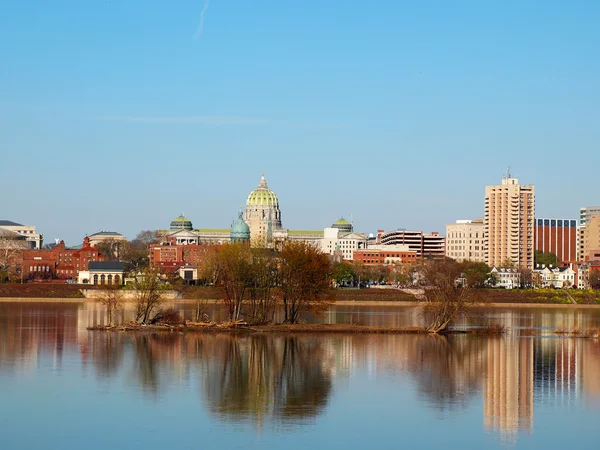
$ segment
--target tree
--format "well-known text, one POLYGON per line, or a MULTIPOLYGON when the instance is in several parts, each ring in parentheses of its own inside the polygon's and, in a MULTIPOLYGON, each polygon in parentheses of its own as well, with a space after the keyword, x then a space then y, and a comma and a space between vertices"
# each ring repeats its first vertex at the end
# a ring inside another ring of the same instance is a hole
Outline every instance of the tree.
POLYGON ((488 265, 482 262, 465 261, 460 264, 460 268, 462 272, 462 276, 466 281, 467 285, 471 287, 484 287, 487 280, 488 280, 491 269, 488 265))
POLYGON ((215 284, 223 290, 223 296, 229 316, 229 320, 234 321, 239 320, 243 302, 251 285, 252 265, 252 255, 250 245, 246 243, 238 242, 223 245, 214 252, 207 263, 207 270, 212 273, 215 280, 215 284))
POLYGON ((600 270, 594 268, 589 271, 589 273, 588 282, 590 287, 593 289, 600 289, 600 270))
POLYGON ((160 291, 161 280, 159 270, 153 267, 148 267, 135 275, 135 280, 134 285, 136 301, 136 315, 135 320, 142 324, 146 324, 150 321, 152 313, 159 307, 162 302, 160 291))
POLYGON ((435 333, 445 332, 452 321, 465 314, 468 309, 476 303, 474 292, 470 287, 459 282, 462 273, 460 264, 453 260, 448 259, 441 261, 425 261, 420 270, 420 275, 425 285, 423 298, 425 315, 431 320, 426 327, 427 331, 435 333))
POLYGON ((276 307, 276 298, 272 292, 277 283, 277 265, 274 257, 270 250, 266 249, 253 249, 250 269, 249 298, 250 298, 248 316, 256 323, 261 324, 272 323, 276 307))
POLYGON ((13 278, 19 272, 18 261, 20 253, 28 247, 24 237, 16 233, 10 232, 4 232, 0 231, 0 282, 4 278, 13 278))
POLYGON ((281 296, 284 307, 285 323, 297 323, 300 312, 308 310, 320 311, 327 305, 326 296, 331 280, 331 267, 328 257, 311 244, 300 241, 288 241, 283 244, 280 254, 279 275, 281 296))
POLYGON ((97 243, 96 247, 100 253, 104 255, 105 260, 119 260, 122 252, 122 248, 124 245, 124 241, 109 238, 97 243))
POLYGON ((534 253, 534 263, 537 268, 538 264, 540 267, 545 266, 552 266, 556 267, 558 264, 558 259, 556 254, 549 252, 544 252, 540 250, 536 250, 534 253))
POLYGON ((153 244, 159 243, 161 239, 161 234, 157 231, 149 230, 145 230, 138 233, 133 241, 135 244, 139 244, 147 247, 153 244))
POLYGON ((340 262, 334 264, 332 270, 333 277, 338 285, 343 285, 349 283, 353 283, 356 275, 353 265, 346 262, 340 262))
POLYGON ((106 325, 112 326, 114 317, 118 311, 122 306, 122 292, 118 285, 113 284, 105 286, 100 295, 99 300, 106 309, 107 318, 106 325))

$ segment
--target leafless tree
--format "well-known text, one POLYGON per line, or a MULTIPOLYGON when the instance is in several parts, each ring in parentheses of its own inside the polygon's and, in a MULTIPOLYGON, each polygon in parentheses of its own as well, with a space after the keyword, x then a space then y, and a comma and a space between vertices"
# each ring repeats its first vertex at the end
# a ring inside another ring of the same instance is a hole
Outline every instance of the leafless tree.
POLYGON ((107 285, 101 292, 99 298, 100 303, 106 308, 107 320, 107 325, 112 327, 116 313, 122 308, 122 300, 123 296, 119 286, 117 285, 107 285))
POLYGON ((160 292, 161 280, 160 274, 157 268, 149 267, 135 275, 135 282, 134 284, 136 300, 136 321, 142 324, 147 324, 151 318, 152 313, 161 306, 162 300, 160 292))
POLYGON ((241 313, 242 305, 247 295, 250 286, 251 274, 252 255, 250 247, 247 243, 239 243, 224 244, 213 252, 207 260, 206 271, 212 274, 215 280, 215 284, 221 288, 223 292, 223 297, 229 316, 229 320, 234 321, 239 320, 241 313))
POLYGON ((448 259, 440 261, 425 261, 419 271, 425 285, 423 298, 425 315, 428 320, 427 330, 434 333, 438 333, 446 331, 451 322, 465 314, 468 309, 477 303, 474 289, 459 282, 462 277, 460 265, 455 261, 448 259))
POLYGON ((261 324, 271 323, 273 320, 277 302, 273 291, 277 281, 277 267, 276 260, 270 250, 266 249, 256 249, 253 253, 250 271, 249 302, 249 309, 247 314, 253 322, 261 324))
POLYGON ((18 268, 18 261, 20 253, 27 248, 27 244, 23 237, 14 232, 4 232, 0 231, 0 273, 4 273, 8 276, 12 273, 16 273, 18 268))
POLYGON ((332 270, 328 257, 314 246, 302 241, 288 241, 283 244, 279 257, 279 282, 282 302, 284 306, 285 322, 290 323, 298 323, 300 312, 308 310, 318 312, 324 309, 328 304, 329 299, 327 295, 331 282, 332 270))

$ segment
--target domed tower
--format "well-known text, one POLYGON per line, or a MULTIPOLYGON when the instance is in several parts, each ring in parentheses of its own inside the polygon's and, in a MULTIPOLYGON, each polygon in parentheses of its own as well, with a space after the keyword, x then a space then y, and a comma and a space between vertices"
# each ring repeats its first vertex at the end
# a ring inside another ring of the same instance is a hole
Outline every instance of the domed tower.
POLYGON ((170 231, 189 230, 193 230, 192 222, 188 219, 182 215, 180 215, 172 221, 170 225, 170 231))
POLYGON ((237 219, 233 224, 232 223, 230 236, 231 242, 249 242, 251 234, 249 226, 244 222, 243 215, 241 207, 237 219))
POLYGON ((269 189, 263 173, 257 188, 250 193, 248 197, 244 214, 244 220, 249 227, 252 240, 257 244, 265 244, 269 233, 282 228, 281 215, 277 196, 273 191, 269 189))
POLYGON ((331 228, 337 228, 341 232, 352 232, 353 230, 353 225, 342 217, 339 220, 332 224, 331 228))

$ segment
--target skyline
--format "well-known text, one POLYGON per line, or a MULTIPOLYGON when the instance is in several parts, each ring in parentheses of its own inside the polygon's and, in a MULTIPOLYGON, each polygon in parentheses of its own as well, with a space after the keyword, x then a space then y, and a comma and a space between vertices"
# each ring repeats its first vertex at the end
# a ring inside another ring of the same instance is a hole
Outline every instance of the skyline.
POLYGON ((269 184, 281 202, 283 227, 295 229, 320 229, 352 214, 357 230, 368 233, 399 228, 444 232, 446 223, 483 216, 484 186, 499 184, 507 165, 522 184, 536 185, 536 217, 578 218, 579 207, 600 203, 595 191, 600 93, 600 60, 593 55, 600 39, 600 6, 594 2, 505 2, 500 6, 465 1, 453 4, 411 5, 382 0, 365 7, 363 2, 282 4, 271 0, 255 4, 233 0, 187 1, 175 7, 135 1, 87 5, 66 1, 5 4, 0 20, 0 50, 8 68, 0 73, 0 137, 3 160, 0 188, 7 194, 0 203, 0 218, 36 226, 48 243, 59 237, 72 244, 102 229, 120 232, 131 239, 141 230, 165 228, 183 210, 198 228, 228 227, 264 170, 269 184))

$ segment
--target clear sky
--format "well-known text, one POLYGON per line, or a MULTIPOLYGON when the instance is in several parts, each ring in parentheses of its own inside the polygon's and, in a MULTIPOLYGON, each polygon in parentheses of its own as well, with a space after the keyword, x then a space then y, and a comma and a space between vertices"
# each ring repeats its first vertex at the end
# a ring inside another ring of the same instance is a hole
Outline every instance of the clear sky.
POLYGON ((48 242, 58 237, 77 245, 83 236, 103 229, 120 232, 131 238, 142 229, 164 228, 182 211, 199 227, 228 227, 264 169, 269 186, 278 194, 285 228, 318 230, 351 213, 358 231, 402 228, 444 231, 446 222, 482 216, 485 184, 498 184, 508 165, 522 183, 536 185, 536 215, 577 218, 578 207, 600 203, 598 185, 600 125, 600 1, 475 1, 194 0, 31 0, 0 2, 0 218, 37 226, 48 242))

